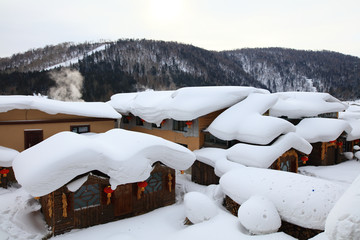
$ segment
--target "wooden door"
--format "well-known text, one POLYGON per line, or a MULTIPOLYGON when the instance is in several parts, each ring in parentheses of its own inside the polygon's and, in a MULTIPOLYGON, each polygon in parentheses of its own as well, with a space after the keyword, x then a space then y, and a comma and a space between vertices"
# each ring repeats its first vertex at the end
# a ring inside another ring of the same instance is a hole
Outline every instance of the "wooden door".
POLYGON ((43 140, 43 130, 39 129, 35 129, 37 130, 25 130, 24 133, 24 149, 30 148, 31 147, 35 145, 43 140))
POLYGON ((119 185, 114 192, 114 214, 115 216, 119 216, 127 214, 132 212, 132 184, 126 184, 124 185, 119 185))

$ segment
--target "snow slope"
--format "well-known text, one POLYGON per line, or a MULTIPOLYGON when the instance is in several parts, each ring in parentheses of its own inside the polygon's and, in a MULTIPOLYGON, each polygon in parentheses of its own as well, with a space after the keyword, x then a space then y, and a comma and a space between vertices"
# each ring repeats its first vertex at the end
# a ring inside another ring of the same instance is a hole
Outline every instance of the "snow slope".
POLYGON ((11 167, 14 159, 19 153, 17 150, 11 149, 6 147, 0 146, 0 166, 3 167, 11 167))

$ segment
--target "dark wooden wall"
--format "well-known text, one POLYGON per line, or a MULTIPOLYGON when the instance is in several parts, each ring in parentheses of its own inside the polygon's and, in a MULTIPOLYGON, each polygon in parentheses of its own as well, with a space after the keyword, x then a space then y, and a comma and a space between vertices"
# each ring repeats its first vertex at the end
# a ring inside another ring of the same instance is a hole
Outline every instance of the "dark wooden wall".
POLYGON ((219 184, 219 177, 216 175, 213 167, 201 162, 197 160, 196 160, 192 166, 192 181, 194 182, 202 185, 219 184))
POLYGON ((2 169, 9 169, 9 172, 5 178, 1 173, 0 176, 0 181, 1 179, 0 187, 5 188, 7 188, 11 183, 15 183, 16 181, 14 173, 12 167, 0 167, 0 171, 2 169))
POLYGON ((110 205, 107 204, 107 195, 104 190, 109 184, 109 178, 90 174, 86 182, 82 186, 98 184, 100 189, 99 195, 100 199, 100 204, 96 206, 86 207, 74 210, 74 197, 75 193, 71 192, 64 186, 49 194, 40 198, 42 209, 46 222, 52 229, 54 235, 61 234, 75 228, 84 228, 117 220, 146 213, 157 208, 169 205, 175 203, 175 171, 157 162, 151 176, 156 175, 157 177, 161 176, 161 180, 153 182, 154 188, 151 187, 151 177, 147 180, 150 180, 149 184, 141 195, 141 199, 137 199, 138 187, 137 183, 131 183, 118 186, 112 194, 110 205), (63 192, 66 196, 67 208, 67 217, 63 217, 63 192), (171 193, 169 187, 169 178, 168 174, 171 174, 171 193), (49 213, 49 206, 51 205, 52 216, 49 213), (148 191, 152 189, 155 191, 148 191))

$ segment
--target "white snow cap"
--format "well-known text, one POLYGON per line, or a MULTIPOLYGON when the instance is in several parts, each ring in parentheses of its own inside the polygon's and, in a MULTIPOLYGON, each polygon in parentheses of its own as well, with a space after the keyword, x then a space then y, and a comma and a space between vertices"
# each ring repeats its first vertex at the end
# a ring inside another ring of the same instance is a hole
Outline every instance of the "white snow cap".
POLYGON ((16 157, 13 163, 14 172, 18 181, 28 192, 34 196, 42 196, 51 192, 59 188, 77 176, 93 170, 98 170, 110 177, 110 183, 113 189, 118 185, 145 180, 149 177, 152 170, 152 164, 159 161, 174 169, 181 170, 189 168, 195 160, 195 156, 191 151, 180 145, 152 135, 118 129, 113 129, 105 133, 89 136, 85 136, 70 132, 61 132, 22 152, 16 157))
POLYGON ((351 185, 346 191, 340 198, 330 212, 326 221, 325 232, 329 240, 356 240, 360 239, 360 178, 360 174, 354 181, 351 185))
POLYGON ((320 142, 327 142, 335 140, 345 131, 347 133, 351 133, 352 128, 348 122, 343 120, 338 119, 320 118, 308 118, 302 120, 296 127, 296 133, 311 143, 320 142))
POLYGON ((339 118, 342 119, 360 119, 360 107, 359 102, 348 102, 349 106, 346 110, 345 112, 339 112, 339 118))
POLYGON ((306 228, 324 230, 327 215, 344 192, 344 187, 333 182, 325 180, 293 173, 282 171, 267 169, 245 167, 230 171, 220 178, 220 184, 225 194, 229 196, 234 201, 241 205, 251 197, 255 195, 259 195, 267 197, 275 206, 283 220, 306 228))
POLYGON ((215 204, 212 200, 205 195, 199 192, 190 192, 184 195, 185 216, 194 224, 202 222, 210 219, 218 214, 217 206, 215 204))
POLYGON ((221 114, 212 122, 208 128, 209 132, 216 137, 223 140, 232 140, 236 139, 242 142, 257 144, 268 144, 280 135, 286 133, 295 131, 294 125, 283 119, 267 116, 263 116, 264 113, 277 102, 278 98, 275 94, 262 94, 254 93, 249 95, 246 99, 229 108, 221 114))
POLYGON ((214 167, 216 175, 221 176, 226 172, 234 168, 237 164, 254 167, 267 168, 271 166, 275 160, 287 151, 292 148, 309 155, 313 148, 308 142, 296 134, 291 132, 278 138, 272 145, 266 146, 253 145, 240 143, 235 145, 228 149, 204 148, 194 151, 195 154, 198 160, 214 167))
POLYGON ((317 117, 319 114, 344 111, 349 106, 345 103, 343 103, 334 97, 327 93, 309 92, 278 92, 280 93, 273 93, 278 96, 279 100, 270 110, 270 115, 272 116, 279 117, 284 116, 290 118, 317 117))
POLYGON ((350 120, 346 120, 350 125, 352 129, 350 133, 347 134, 347 136, 346 140, 348 141, 352 141, 358 139, 360 139, 360 119, 348 119, 350 120))
POLYGON ((255 92, 260 93, 270 93, 266 90, 251 87, 229 86, 218 86, 216 87, 191 87, 181 88, 175 91, 149 91, 134 93, 122 93, 113 95, 109 103, 118 111, 124 114, 132 113, 133 115, 138 116, 148 122, 153 123, 160 124, 163 119, 173 119, 181 121, 192 120, 212 112, 226 108, 240 101, 246 97, 251 93, 255 92))
POLYGON ((0 147, 0 167, 11 167, 14 159, 19 153, 18 151, 13 149, 1 146, 0 147))
POLYGON ((238 217, 241 223, 250 233, 259 235, 273 233, 277 232, 281 225, 281 219, 275 206, 270 200, 263 196, 257 195, 251 197, 241 205, 238 211, 238 217))
POLYGON ((16 109, 32 109, 39 110, 45 112, 49 114, 65 114, 81 116, 117 119, 121 118, 121 115, 112 108, 109 104, 101 102, 67 102, 49 99, 45 97, 33 96, 20 96, 16 95, 10 96, 0 96, 0 112, 5 112, 16 109))

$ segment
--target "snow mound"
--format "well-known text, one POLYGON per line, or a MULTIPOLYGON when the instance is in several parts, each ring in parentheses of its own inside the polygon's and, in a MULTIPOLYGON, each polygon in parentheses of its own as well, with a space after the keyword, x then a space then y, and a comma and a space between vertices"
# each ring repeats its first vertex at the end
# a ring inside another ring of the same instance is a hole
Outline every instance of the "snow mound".
POLYGON ((330 212, 326 221, 325 232, 329 240, 356 240, 360 239, 360 178, 360 174, 352 184, 340 198, 330 212))
POLYGON ((0 147, 0 166, 3 167, 11 167, 14 159, 19 153, 19 152, 13 149, 1 146, 0 147))
POLYGON ((296 127, 296 133, 311 143, 320 142, 328 142, 337 139, 344 131, 349 134, 352 130, 352 128, 347 121, 337 119, 317 118, 308 118, 302 120, 296 127))
POLYGON ((344 155, 346 159, 350 160, 354 158, 354 153, 352 152, 344 152, 343 155, 344 155))
POLYGON ((190 192, 186 194, 185 193, 184 200, 185 212, 186 216, 192 223, 196 224, 210 219, 218 214, 218 210, 217 207, 213 201, 205 195, 201 193, 197 192, 190 192))
POLYGON ((277 232, 281 225, 281 219, 275 206, 270 200, 265 197, 258 195, 256 195, 251 197, 241 205, 238 211, 238 217, 241 223, 250 233, 259 235, 273 233, 277 232))
POLYGON ((276 95, 270 94, 264 94, 252 93, 244 100, 231 107, 218 116, 208 127, 208 131, 213 135, 222 140, 232 140, 236 139, 242 142, 257 144, 268 144, 280 135, 295 131, 294 125, 283 119, 267 116, 262 116, 266 111, 277 102, 278 98, 276 95))
POLYGON ((101 102, 65 102, 56 100, 48 99, 44 97, 34 96, 18 96, 15 95, 11 96, 0 96, 0 112, 6 112, 15 109, 34 109, 51 114, 59 114, 59 113, 79 116, 94 117, 104 118, 117 119, 121 118, 121 115, 117 112, 108 104, 101 102))
POLYGON ((118 111, 124 114, 132 113, 133 115, 138 116, 146 121, 151 123, 160 124, 163 119, 173 119, 181 121, 192 120, 209 113, 229 107, 242 100, 250 94, 254 92, 261 93, 270 93, 266 90, 250 87, 228 86, 218 86, 216 87, 191 87, 181 88, 175 91, 149 91, 134 93, 122 93, 113 95, 108 103, 118 111))
POLYGON ((152 135, 118 129, 114 129, 105 133, 89 136, 85 136, 70 132, 61 132, 18 154, 13 163, 14 172, 18 181, 28 192, 34 196, 42 196, 55 190, 67 183, 75 177, 84 173, 94 170, 98 170, 110 177, 110 183, 113 189, 118 185, 146 180, 150 175, 153 163, 159 161, 172 168, 179 170, 187 169, 192 165, 195 159, 195 155, 188 149, 177 144, 152 135))
POLYGON ((348 141, 352 141, 358 139, 360 139, 360 119, 348 119, 350 120, 346 120, 350 125, 352 129, 350 133, 347 134, 347 136, 346 140, 348 141))
POLYGON ((279 97, 278 101, 270 110, 270 115, 272 116, 279 117, 284 116, 290 118, 316 117, 320 114, 326 113, 339 112, 344 111, 349 106, 345 103, 343 103, 334 97, 327 93, 311 92, 278 92, 280 93, 273 93, 279 97))
POLYGON ((261 195, 266 197, 273 202, 280 215, 282 220, 286 221, 305 228, 324 230, 326 218, 328 214, 336 202, 344 192, 344 187, 331 181, 315 178, 293 173, 275 170, 246 167, 228 172, 220 178, 220 184, 225 194, 236 202, 241 205, 251 197, 255 195, 261 195))

